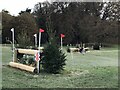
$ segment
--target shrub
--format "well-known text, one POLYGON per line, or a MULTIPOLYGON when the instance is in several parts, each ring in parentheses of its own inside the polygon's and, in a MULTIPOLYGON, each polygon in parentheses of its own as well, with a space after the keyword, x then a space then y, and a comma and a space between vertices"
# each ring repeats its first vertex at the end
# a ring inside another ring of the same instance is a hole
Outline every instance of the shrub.
POLYGON ((71 52, 69 47, 68 49, 67 47, 67 52, 70 53, 71 52))
POLYGON ((93 50, 100 50, 100 45, 97 43, 96 42, 93 46, 93 50))
POLYGON ((51 73, 55 73, 53 74, 59 73, 63 70, 64 70, 65 61, 66 61, 65 57, 66 57, 64 53, 59 49, 57 45, 50 43, 52 44, 48 44, 46 48, 44 50, 44 56, 42 60, 43 64, 43 68, 46 72, 51 73))
POLYGON ((17 39, 19 46, 19 48, 25 48, 25 49, 30 47, 31 45, 32 47, 32 43, 30 38, 25 31, 23 33, 22 31, 19 35, 18 33, 17 39))

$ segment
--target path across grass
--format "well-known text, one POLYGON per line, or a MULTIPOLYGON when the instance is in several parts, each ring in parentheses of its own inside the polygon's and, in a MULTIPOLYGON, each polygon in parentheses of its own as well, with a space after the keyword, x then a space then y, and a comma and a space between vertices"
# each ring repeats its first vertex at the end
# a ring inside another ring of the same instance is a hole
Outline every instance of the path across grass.
POLYGON ((12 61, 12 52, 10 47, 1 47, 3 48, 2 55, 3 56, 2 59, 3 64, 2 69, 2 76, 3 74, 2 81, 2 86, 5 88, 59 88, 87 88, 85 87, 93 88, 97 88, 95 87, 102 88, 113 88, 118 87, 118 51, 116 48, 112 49, 111 48, 103 49, 99 51, 94 51, 92 50, 84 55, 83 55, 79 53, 67 53, 65 49, 64 50, 67 56, 66 58, 67 58, 65 69, 65 71, 61 74, 49 74, 42 72, 38 75, 32 74, 28 72, 12 68, 7 66, 10 61, 12 61))

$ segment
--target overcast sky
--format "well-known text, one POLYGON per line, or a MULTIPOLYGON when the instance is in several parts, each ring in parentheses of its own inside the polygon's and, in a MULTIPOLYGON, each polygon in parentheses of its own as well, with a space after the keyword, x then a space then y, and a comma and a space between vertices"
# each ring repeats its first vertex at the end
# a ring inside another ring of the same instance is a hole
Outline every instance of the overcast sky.
MULTIPOLYGON (((1 13, 2 9, 8 10, 9 11, 11 15, 16 15, 14 16, 18 15, 18 13, 22 10, 26 10, 26 8, 28 8, 33 9, 35 4, 39 3, 37 2, 42 2, 47 0, 0 0, 0 11, 1 13)), ((48 1, 49 1, 50 0, 48 0, 48 1)))

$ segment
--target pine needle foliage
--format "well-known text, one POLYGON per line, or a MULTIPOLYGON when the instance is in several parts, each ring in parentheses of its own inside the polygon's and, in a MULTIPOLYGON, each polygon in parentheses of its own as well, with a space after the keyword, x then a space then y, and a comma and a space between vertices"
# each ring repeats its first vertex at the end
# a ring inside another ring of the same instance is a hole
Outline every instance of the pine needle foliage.
POLYGON ((50 44, 49 42, 47 46, 44 50, 44 58, 42 59, 43 65, 44 70, 48 73, 52 73, 56 74, 62 72, 60 71, 64 70, 64 66, 67 64, 65 64, 66 58, 64 57, 66 57, 65 53, 63 53, 61 49, 57 46, 58 45, 52 42, 50 44))

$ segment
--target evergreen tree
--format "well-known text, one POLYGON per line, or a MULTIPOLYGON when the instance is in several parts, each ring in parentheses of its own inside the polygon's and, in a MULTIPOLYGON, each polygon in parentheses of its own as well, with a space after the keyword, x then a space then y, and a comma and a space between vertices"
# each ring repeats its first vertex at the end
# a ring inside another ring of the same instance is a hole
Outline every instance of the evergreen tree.
POLYGON ((48 42, 50 42, 46 45, 48 46, 44 49, 44 51, 43 66, 44 70, 49 73, 52 73, 57 74, 55 73, 60 73, 60 71, 64 69, 65 61, 66 61, 65 57, 66 57, 64 53, 62 52, 57 44, 57 40, 56 33, 54 29, 52 20, 51 19, 52 9, 49 9, 50 6, 47 4, 46 11, 47 14, 46 19, 47 19, 46 22, 46 27, 49 38, 48 42))
POLYGON ((56 40, 52 40, 50 43, 49 42, 47 46, 44 50, 44 56, 42 60, 43 63, 43 67, 46 72, 51 73, 55 73, 53 74, 60 73, 60 71, 64 70, 65 61, 66 61, 65 57, 66 57, 64 53, 63 53, 61 49, 60 51, 60 49, 54 41, 56 40))

